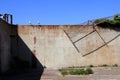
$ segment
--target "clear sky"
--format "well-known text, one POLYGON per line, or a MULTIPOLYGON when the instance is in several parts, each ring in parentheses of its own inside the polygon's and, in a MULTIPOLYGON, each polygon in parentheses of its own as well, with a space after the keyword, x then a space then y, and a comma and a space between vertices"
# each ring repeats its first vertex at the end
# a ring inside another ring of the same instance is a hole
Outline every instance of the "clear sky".
POLYGON ((29 22, 29 21, 33 24, 38 24, 36 23, 40 22, 40 24, 79 24, 83 22, 88 20, 100 18, 109 16, 120 13, 120 0, 0 0, 0 13, 2 14, 7 13, 12 14, 14 19, 13 20, 14 24, 28 24, 29 22))

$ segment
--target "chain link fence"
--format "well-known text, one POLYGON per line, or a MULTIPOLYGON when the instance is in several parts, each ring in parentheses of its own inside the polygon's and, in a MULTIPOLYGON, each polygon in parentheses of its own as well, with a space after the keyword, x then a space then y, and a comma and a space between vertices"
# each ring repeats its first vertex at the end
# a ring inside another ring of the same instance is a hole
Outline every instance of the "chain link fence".
MULTIPOLYGON (((79 25, 86 25, 90 26, 94 25, 94 24, 97 20, 101 20, 102 21, 98 21, 100 22, 96 24, 98 24, 102 22, 106 20, 113 20, 115 15, 107 17, 97 19, 89 20, 82 23, 79 25)), ((115 14, 118 15, 120 18, 120 14, 115 14)))

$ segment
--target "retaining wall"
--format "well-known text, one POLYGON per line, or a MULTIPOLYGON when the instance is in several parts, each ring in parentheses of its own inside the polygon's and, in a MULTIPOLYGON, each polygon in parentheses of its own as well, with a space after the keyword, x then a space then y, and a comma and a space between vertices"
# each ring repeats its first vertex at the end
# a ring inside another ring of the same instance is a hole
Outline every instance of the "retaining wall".
MULTIPOLYGON (((40 25, 42 26, 34 25, 19 25, 18 28, 18 34, 23 41, 24 41, 26 45, 42 64, 43 65, 49 68, 58 68, 65 67, 78 66, 99 65, 106 64, 110 65, 114 64, 118 64, 120 65, 120 42, 120 33, 118 29, 118 31, 110 29, 106 29, 95 27, 95 28, 91 26, 71 25, 40 25)), ((30 55, 29 57, 24 55, 24 53, 20 56, 25 56, 20 58, 22 58, 31 61, 30 55)))

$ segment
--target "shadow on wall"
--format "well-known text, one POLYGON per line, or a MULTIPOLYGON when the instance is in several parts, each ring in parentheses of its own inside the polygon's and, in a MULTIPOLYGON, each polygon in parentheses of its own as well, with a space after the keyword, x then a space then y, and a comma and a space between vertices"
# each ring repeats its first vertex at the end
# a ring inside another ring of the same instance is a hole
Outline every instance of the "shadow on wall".
POLYGON ((96 25, 99 27, 105 29, 109 29, 114 30, 118 32, 120 32, 120 24, 119 26, 115 26, 105 25, 96 25))
POLYGON ((0 80, 40 80, 42 74, 44 70, 43 66, 40 62, 35 56, 34 54, 33 56, 33 53, 27 46, 21 38, 17 35, 18 36, 11 36, 11 60, 10 64, 11 62, 11 67, 9 71, 8 71, 0 77, 0 80))

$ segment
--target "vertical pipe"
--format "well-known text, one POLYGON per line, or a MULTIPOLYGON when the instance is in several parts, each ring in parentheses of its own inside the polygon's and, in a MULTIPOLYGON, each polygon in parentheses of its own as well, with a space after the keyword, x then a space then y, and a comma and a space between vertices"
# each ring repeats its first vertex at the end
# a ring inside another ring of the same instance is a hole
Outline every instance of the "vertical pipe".
POLYGON ((6 22, 10 23, 9 22, 9 17, 7 13, 6 15, 6 22))
POLYGON ((13 22, 12 19, 13 19, 12 15, 10 15, 10 24, 14 23, 13 22))
POLYGON ((3 20, 7 21, 6 20, 6 14, 3 15, 3 20))

